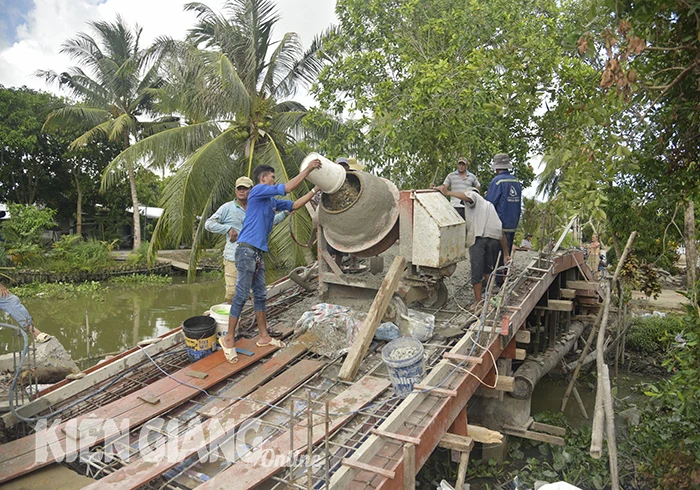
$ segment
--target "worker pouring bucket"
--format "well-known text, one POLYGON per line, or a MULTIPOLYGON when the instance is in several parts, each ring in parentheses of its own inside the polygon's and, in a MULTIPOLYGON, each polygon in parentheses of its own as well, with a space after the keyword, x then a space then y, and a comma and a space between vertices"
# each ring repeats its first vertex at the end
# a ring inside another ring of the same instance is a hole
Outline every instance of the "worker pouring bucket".
POLYGON ((321 168, 313 169, 306 178, 321 189, 324 193, 332 194, 338 191, 342 186, 345 181, 346 175, 345 169, 339 164, 335 163, 319 154, 314 152, 309 154, 302 162, 300 169, 302 171, 307 167, 312 160, 319 159, 322 164, 321 168))

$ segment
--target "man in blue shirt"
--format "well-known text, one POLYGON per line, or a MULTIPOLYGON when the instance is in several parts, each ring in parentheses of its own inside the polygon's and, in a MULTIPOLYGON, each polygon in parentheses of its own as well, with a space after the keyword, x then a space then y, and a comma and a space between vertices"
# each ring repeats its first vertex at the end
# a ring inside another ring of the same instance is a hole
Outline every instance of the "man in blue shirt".
MULTIPOLYGON (((501 153, 494 156, 492 163, 492 169, 498 173, 493 179, 490 184, 485 198, 493 204, 502 223, 503 231, 507 239, 508 247, 508 253, 512 249, 515 232, 518 226, 521 213, 522 184, 514 177, 510 173, 512 166, 508 154, 501 153)), ((496 277, 497 283, 500 286, 504 280, 504 274, 498 272, 496 277)), ((498 265, 499 267, 504 264, 502 258, 498 265)), ((506 254, 504 250, 502 257, 506 254)))
POLYGON ((254 180, 256 184, 248 193, 248 203, 242 228, 237 238, 238 245, 235 252, 235 262, 238 275, 235 294, 230 311, 228 333, 218 340, 229 363, 238 362, 235 346, 235 332, 242 309, 252 288, 256 321, 259 332, 259 338, 255 345, 261 347, 271 345, 284 348, 284 343, 271 337, 267 330, 266 307, 266 291, 265 268, 262 253, 268 251, 268 237, 272 227, 276 211, 292 211, 302 207, 313 198, 316 188, 295 201, 279 200, 273 196, 283 196, 295 190, 314 169, 322 167, 320 160, 313 160, 301 173, 285 184, 276 184, 274 168, 266 165, 259 165, 254 171, 254 180))
MULTIPOLYGON (((237 238, 242 229, 248 202, 248 195, 254 184, 250 178, 243 176, 236 180, 236 185, 235 189, 236 199, 223 204, 205 223, 205 230, 217 234, 227 235, 228 239, 224 245, 223 258, 225 282, 225 301, 230 304, 235 293, 237 274, 235 263, 235 252, 238 246, 237 238)), ((285 211, 275 214, 273 226, 284 220, 289 213, 285 211)))

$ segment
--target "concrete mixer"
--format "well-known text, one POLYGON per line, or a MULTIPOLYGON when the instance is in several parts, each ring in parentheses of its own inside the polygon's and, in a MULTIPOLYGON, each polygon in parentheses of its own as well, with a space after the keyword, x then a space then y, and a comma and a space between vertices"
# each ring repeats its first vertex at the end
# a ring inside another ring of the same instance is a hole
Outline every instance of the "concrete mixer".
MULTIPOLYGON (((440 307, 447 301, 447 290, 443 280, 455 271, 457 263, 466 257, 465 236, 465 222, 440 192, 433 190, 399 190, 392 182, 365 172, 353 171, 338 173, 334 163, 323 158, 322 172, 312 171, 307 178, 323 190, 318 211, 318 244, 320 293, 323 300, 351 306, 365 307, 374 299, 382 279, 368 274, 356 275, 343 273, 327 251, 327 243, 339 251, 362 257, 376 257, 399 241, 399 253, 406 258, 407 268, 397 294, 384 318, 385 321, 397 321, 400 314, 405 314, 407 304, 418 301, 429 307, 440 307)), ((319 155, 313 154, 306 159, 304 164, 319 155)))

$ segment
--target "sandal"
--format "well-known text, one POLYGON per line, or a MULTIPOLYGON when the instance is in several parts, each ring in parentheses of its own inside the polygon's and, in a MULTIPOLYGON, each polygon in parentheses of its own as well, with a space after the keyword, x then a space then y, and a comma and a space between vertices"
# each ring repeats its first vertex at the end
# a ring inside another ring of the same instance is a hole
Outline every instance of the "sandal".
POLYGON ((279 348, 283 348, 285 347, 285 343, 275 338, 271 338, 271 340, 270 341, 266 343, 256 342, 256 346, 260 347, 264 347, 273 346, 279 348))
POLYGON ((238 363, 238 358, 237 353, 235 347, 226 347, 223 342, 223 336, 217 340, 222 349, 224 353, 226 360, 230 363, 238 363))
POLYGON ((44 343, 48 341, 53 337, 43 332, 42 332, 34 339, 36 343, 44 343))
POLYGON ((269 336, 275 338, 279 338, 283 336, 283 332, 282 332, 271 327, 267 329, 267 331, 269 336))

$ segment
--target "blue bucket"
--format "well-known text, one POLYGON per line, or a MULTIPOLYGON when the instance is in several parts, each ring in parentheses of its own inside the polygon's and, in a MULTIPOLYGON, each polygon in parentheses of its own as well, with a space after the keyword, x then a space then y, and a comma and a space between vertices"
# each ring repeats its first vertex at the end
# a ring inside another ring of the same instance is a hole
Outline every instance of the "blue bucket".
POLYGON ((216 349, 216 331, 217 325, 215 319, 209 316, 196 316, 188 319, 183 322, 182 329, 184 334, 187 354, 192 363, 197 361, 213 353, 216 349))
POLYGON ((414 384, 418 383, 424 377, 425 373, 423 361, 424 351, 422 343, 416 339, 408 337, 402 337, 389 342, 382 350, 382 358, 388 369, 388 373, 396 395, 402 398, 405 397, 413 391, 414 384), (411 355, 405 356, 396 356, 401 353, 400 349, 411 349, 416 351, 411 355))

